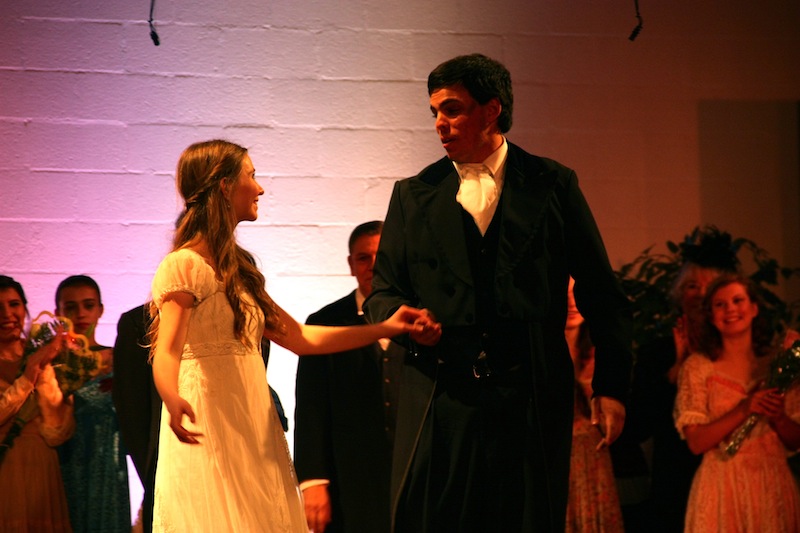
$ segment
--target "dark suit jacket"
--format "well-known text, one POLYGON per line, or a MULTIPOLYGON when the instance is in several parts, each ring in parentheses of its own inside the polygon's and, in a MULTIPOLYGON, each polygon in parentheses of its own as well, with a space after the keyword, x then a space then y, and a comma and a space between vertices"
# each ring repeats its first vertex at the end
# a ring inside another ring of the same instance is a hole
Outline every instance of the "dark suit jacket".
POLYGON ((133 462, 144 488, 143 513, 143 525, 146 532, 152 529, 152 517, 156 462, 158 446, 161 400, 153 382, 152 367, 148 361, 149 351, 147 347, 146 326, 149 322, 149 316, 145 305, 126 311, 118 320, 117 333, 113 354, 114 364, 114 384, 112 395, 118 418, 122 440, 133 462))
MULTIPOLYGON (((299 480, 329 479, 333 519, 326 532, 377 533, 388 531, 389 517, 389 487, 391 452, 384 427, 384 416, 381 359, 384 351, 375 343, 363 348, 331 355, 301 357, 298 364, 296 388, 295 465, 299 480)), ((309 316, 307 323, 322 325, 353 325, 366 323, 358 313, 354 292, 309 316)), ((391 357, 402 357, 406 351, 393 343, 389 351, 391 357)))
MULTIPOLYGON (((596 349, 595 394, 626 400, 631 364, 629 302, 618 286, 595 221, 578 186, 576 173, 554 161, 534 156, 510 143, 499 212, 502 217, 493 286, 496 317, 520 324, 529 340, 533 390, 529 418, 534 436, 528 454, 532 465, 526 513, 539 531, 563 530, 567 496, 572 417, 573 370, 564 335, 569 275, 575 277, 575 299, 589 326, 596 349)), ((401 389, 392 478, 392 505, 395 510, 434 391, 438 359, 448 360, 447 351, 457 349, 459 329, 476 325, 474 284, 465 239, 461 206, 454 200, 459 186, 457 173, 450 159, 443 158, 414 177, 396 183, 385 221, 375 267, 373 290, 364 306, 371 322, 385 319, 402 304, 430 309, 443 325, 443 339, 434 348, 412 347, 419 355, 407 358, 401 389)))

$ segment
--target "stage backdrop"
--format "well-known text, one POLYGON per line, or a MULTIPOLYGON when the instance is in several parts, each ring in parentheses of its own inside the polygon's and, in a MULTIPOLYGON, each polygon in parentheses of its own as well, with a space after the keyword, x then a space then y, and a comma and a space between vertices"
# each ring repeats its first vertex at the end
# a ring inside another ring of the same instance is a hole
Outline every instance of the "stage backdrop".
MULTIPOLYGON (((249 147, 264 194, 258 222, 242 224, 238 239, 259 258, 271 295, 299 320, 355 287, 346 265, 346 237, 356 224, 383 217, 394 181, 413 174, 443 154, 433 129, 425 83, 428 71, 450 56, 478 51, 503 61, 512 72, 516 99, 511 141, 576 168, 616 266, 635 257, 644 248, 680 238, 697 224, 712 223, 759 242, 784 263, 800 264, 798 205, 798 101, 800 97, 800 4, 793 0, 700 3, 687 0, 640 2, 644 28, 634 42, 628 38, 637 21, 633 1, 573 2, 530 0, 460 0, 387 2, 375 0, 199 0, 188 2, 157 0, 154 19, 161 46, 150 41, 148 0, 37 0, 32 2, 2 1, 0 31, 0 272, 19 279, 29 294, 31 313, 53 309, 53 289, 66 276, 83 272, 98 279, 106 306, 97 339, 112 345, 119 314, 147 299, 153 271, 170 246, 171 227, 181 207, 174 190, 174 166, 182 149, 196 141, 223 137, 249 147)), ((276 348, 268 373, 290 416, 293 412, 296 357, 276 348)))

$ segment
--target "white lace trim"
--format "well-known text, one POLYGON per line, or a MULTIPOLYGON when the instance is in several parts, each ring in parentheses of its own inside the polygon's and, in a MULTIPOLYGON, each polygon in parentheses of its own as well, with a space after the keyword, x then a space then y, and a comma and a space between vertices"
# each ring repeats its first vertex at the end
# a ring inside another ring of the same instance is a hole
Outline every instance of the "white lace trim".
POLYGON ((185 344, 183 350, 182 359, 194 359, 206 357, 227 356, 233 355, 238 356, 258 355, 257 348, 249 348, 239 341, 231 340, 232 341, 201 342, 197 343, 185 344))
POLYGON ((202 301, 202 294, 197 290, 184 284, 174 284, 164 288, 159 295, 155 297, 155 301, 157 308, 161 308, 165 297, 169 294, 177 292, 183 292, 191 294, 195 299, 193 307, 197 307, 202 301))
POLYGON ((690 425, 705 424, 709 422, 707 413, 686 411, 681 413, 675 423, 676 428, 682 439, 685 439, 684 428, 690 425))

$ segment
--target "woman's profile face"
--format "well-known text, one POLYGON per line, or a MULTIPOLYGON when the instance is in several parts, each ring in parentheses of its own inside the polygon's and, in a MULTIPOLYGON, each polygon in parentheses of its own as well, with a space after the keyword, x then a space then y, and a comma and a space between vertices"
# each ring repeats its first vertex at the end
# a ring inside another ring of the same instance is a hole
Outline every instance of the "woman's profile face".
POLYGON ((0 342, 6 343, 20 339, 24 327, 26 314, 25 304, 16 289, 8 287, 0 290, 0 342))
POLYGON ((232 188, 229 201, 234 212, 237 222, 246 221, 255 221, 258 216, 258 197, 264 194, 264 190, 257 182, 255 176, 255 169, 249 155, 245 155, 242 161, 242 168, 232 188))

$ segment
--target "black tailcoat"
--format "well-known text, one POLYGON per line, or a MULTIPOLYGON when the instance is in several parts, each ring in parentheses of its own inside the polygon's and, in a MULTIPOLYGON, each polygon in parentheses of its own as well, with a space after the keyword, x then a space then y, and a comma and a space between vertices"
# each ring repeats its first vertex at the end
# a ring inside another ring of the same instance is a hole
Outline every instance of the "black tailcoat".
POLYGON ((161 400, 153 382, 152 367, 148 362, 149 352, 146 331, 150 320, 145 304, 128 311, 121 315, 117 327, 117 336, 113 352, 114 380, 112 395, 118 419, 122 441, 133 462, 143 486, 144 491, 142 507, 144 531, 149 532, 152 528, 153 503, 161 408, 161 400))
MULTIPOLYGON (((593 216, 580 190, 575 172, 551 160, 534 156, 509 142, 503 189, 497 216, 501 217, 492 287, 493 316, 507 324, 519 324, 515 335, 527 338, 532 391, 528 417, 531 437, 526 459, 525 531, 563 531, 567 498, 574 374, 564 335, 569 275, 575 278, 575 299, 589 326, 596 349, 595 394, 626 400, 629 385, 631 361, 629 302, 618 285, 593 216)), ((417 356, 407 358, 402 381, 392 475, 392 505, 395 512, 413 460, 425 419, 429 416, 441 360, 476 356, 478 348, 466 337, 482 325, 477 324, 475 284, 468 256, 462 209, 455 199, 460 181, 452 162, 446 157, 423 170, 419 175, 396 183, 387 214, 376 261, 372 292, 363 306, 371 322, 383 320, 402 304, 429 309, 443 325, 443 339, 433 348, 409 346, 417 356)))

